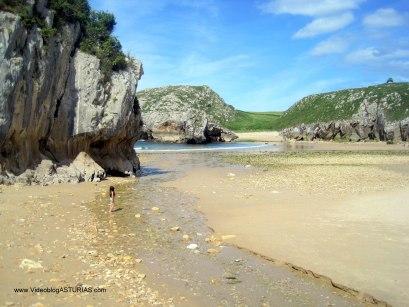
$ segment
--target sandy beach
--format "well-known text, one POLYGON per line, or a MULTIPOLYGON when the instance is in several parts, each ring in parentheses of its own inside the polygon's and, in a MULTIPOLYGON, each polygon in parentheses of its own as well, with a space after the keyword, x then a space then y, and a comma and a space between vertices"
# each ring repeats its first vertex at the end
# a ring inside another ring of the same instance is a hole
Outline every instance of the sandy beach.
MULTIPOLYGON (((210 225, 219 236, 228 236, 231 243, 283 262, 292 264, 328 277, 335 282, 372 295, 396 306, 404 306, 409 299, 406 286, 409 281, 408 241, 409 231, 409 191, 407 187, 407 177, 409 173, 409 152, 367 152, 368 144, 363 152, 349 150, 360 145, 346 146, 344 152, 309 152, 274 155, 269 153, 263 154, 244 154, 226 158, 232 165, 228 167, 194 169, 185 176, 169 184, 186 192, 193 193, 198 199, 197 208, 204 213, 210 225)), ((320 144, 321 149, 335 148, 333 144, 320 144)), ((369 145, 379 150, 383 144, 369 145)), ((343 145, 334 144, 339 148, 343 145)))
MULTIPOLYGON (((341 287, 334 287, 330 280, 292 268, 280 262, 255 255, 258 246, 251 247, 252 251, 235 247, 235 236, 239 237, 231 218, 225 220, 230 229, 220 229, 210 215, 205 216, 197 210, 203 210, 202 199, 198 200, 193 180, 187 193, 170 186, 187 176, 196 175, 196 168, 201 165, 218 172, 226 163, 219 154, 162 154, 144 155, 140 158, 144 166, 140 178, 110 178, 99 183, 65 184, 46 186, 2 186, 0 196, 1 209, 0 214, 2 225, 8 225, 0 233, 0 303, 7 306, 44 306, 153 305, 158 304, 167 306, 250 305, 254 304, 266 306, 278 304, 282 306, 306 305, 317 306, 359 306, 371 304, 383 304, 369 295, 347 291, 341 287), (107 193, 109 185, 115 185, 117 193, 117 211, 111 215, 107 213, 107 193), (217 227, 215 232, 208 226, 217 227)), ((242 228, 251 236, 251 229, 242 228)), ((224 193, 230 193, 227 185, 224 193)), ((233 210, 226 204, 226 210, 233 210)), ((256 214, 251 209, 248 214, 256 214)))

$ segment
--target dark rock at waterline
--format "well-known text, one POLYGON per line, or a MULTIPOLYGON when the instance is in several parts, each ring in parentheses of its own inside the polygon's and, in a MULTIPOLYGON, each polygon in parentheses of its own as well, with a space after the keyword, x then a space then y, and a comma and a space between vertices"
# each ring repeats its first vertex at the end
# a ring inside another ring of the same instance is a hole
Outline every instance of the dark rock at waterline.
POLYGON ((200 120, 172 121, 167 121, 151 129, 144 126, 141 138, 147 140, 162 142, 187 143, 190 144, 198 144, 214 142, 231 142, 238 138, 236 134, 227 129, 213 123, 209 123, 206 119, 200 120))

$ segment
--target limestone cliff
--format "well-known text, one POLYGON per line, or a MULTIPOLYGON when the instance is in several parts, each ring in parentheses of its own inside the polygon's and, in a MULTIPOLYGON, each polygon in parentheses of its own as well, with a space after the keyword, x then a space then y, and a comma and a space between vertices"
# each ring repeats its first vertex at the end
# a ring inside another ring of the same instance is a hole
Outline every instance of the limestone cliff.
POLYGON ((283 128, 282 135, 287 138, 299 140, 312 140, 316 139, 329 140, 363 141, 368 140, 377 140, 390 142, 409 141, 409 83, 397 83, 395 84, 386 84, 357 89, 350 89, 309 96, 302 99, 283 114, 279 119, 279 123, 283 128))
MULTIPOLYGON (((99 164, 105 171, 126 174, 134 174, 139 168, 139 161, 132 147, 141 133, 141 116, 139 106, 135 98, 137 83, 143 73, 141 63, 128 58, 126 70, 114 72, 107 83, 103 79, 99 67, 100 63, 96 57, 79 51, 77 47, 80 31, 80 25, 68 23, 59 28, 58 33, 44 40, 38 27, 28 29, 24 26, 19 16, 11 13, 0 11, 0 169, 4 181, 13 181, 14 176, 19 175, 29 169, 34 169, 44 160, 49 160, 54 165, 49 169, 70 164, 82 152, 99 164)), ((52 25, 53 13, 44 6, 44 1, 39 1, 32 7, 52 25)), ((98 169, 93 176, 86 177, 92 179, 106 175, 98 169)), ((84 180, 84 176, 77 176, 79 181, 84 180)))
POLYGON ((221 97, 208 86, 165 86, 167 87, 154 88, 141 91, 137 94, 139 102, 141 105, 143 121, 145 125, 147 136, 159 141, 195 143, 218 142, 231 141, 237 138, 234 133, 223 127, 223 123, 235 115, 235 109, 231 106, 225 103, 221 97))

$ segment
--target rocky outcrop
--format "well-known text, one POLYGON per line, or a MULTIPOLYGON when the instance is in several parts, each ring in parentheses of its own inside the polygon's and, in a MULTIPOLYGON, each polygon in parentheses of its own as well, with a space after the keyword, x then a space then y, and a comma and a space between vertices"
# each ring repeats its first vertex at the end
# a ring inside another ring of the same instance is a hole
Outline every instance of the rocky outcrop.
MULTIPOLYGON (((72 173, 78 174, 66 180, 61 177, 60 181, 91 180, 104 177, 106 172, 126 174, 134 174, 139 168, 139 161, 132 147, 140 135, 142 123, 139 106, 135 97, 137 84, 143 72, 141 64, 135 60, 128 58, 128 68, 122 71, 114 72, 108 82, 104 82, 99 67, 99 60, 95 57, 77 50, 77 44, 81 29, 78 24, 67 24, 61 27, 56 35, 44 40, 37 26, 26 30, 19 16, 5 12, 0 12, 0 171, 4 181, 13 181, 15 177, 37 167, 44 170, 44 163, 50 166, 46 173, 58 173, 58 168, 72 166, 72 173), (81 173, 77 159, 85 160, 83 155, 95 171, 87 170, 81 173)), ((41 8, 33 8, 41 11, 51 25, 53 13, 45 8, 44 1, 39 1, 36 6, 42 4, 41 8)), ((41 181, 37 178, 34 182, 41 181)))
POLYGON ((189 117, 185 119, 175 120, 168 120, 157 125, 149 126, 144 126, 144 135, 142 138, 159 142, 173 142, 178 143, 199 144, 213 142, 232 142, 238 137, 232 132, 227 129, 212 123, 209 123, 205 115, 200 115, 195 117, 189 117))
POLYGON ((145 138, 163 142, 178 142, 196 144, 196 143, 219 142, 230 142, 238 138, 235 134, 222 126, 222 123, 234 116, 235 112, 234 108, 224 102, 222 98, 207 86, 169 86, 167 87, 150 89, 139 92, 138 97, 141 106, 144 125, 145 138))
POLYGON ((403 120, 387 122, 384 110, 378 103, 368 103, 366 100, 359 108, 358 112, 349 120, 343 120, 320 123, 308 124, 303 124, 293 127, 284 129, 280 132, 286 139, 305 140, 335 140, 358 141, 374 140, 390 142, 409 141, 409 117, 403 120))

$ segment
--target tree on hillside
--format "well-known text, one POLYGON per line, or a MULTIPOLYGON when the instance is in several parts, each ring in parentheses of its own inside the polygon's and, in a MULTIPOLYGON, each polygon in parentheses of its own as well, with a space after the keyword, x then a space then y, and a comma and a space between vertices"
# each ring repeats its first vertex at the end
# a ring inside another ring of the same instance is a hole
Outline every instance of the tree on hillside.
POLYGON ((386 82, 387 84, 392 83, 394 83, 394 80, 392 78, 388 78, 386 82))

